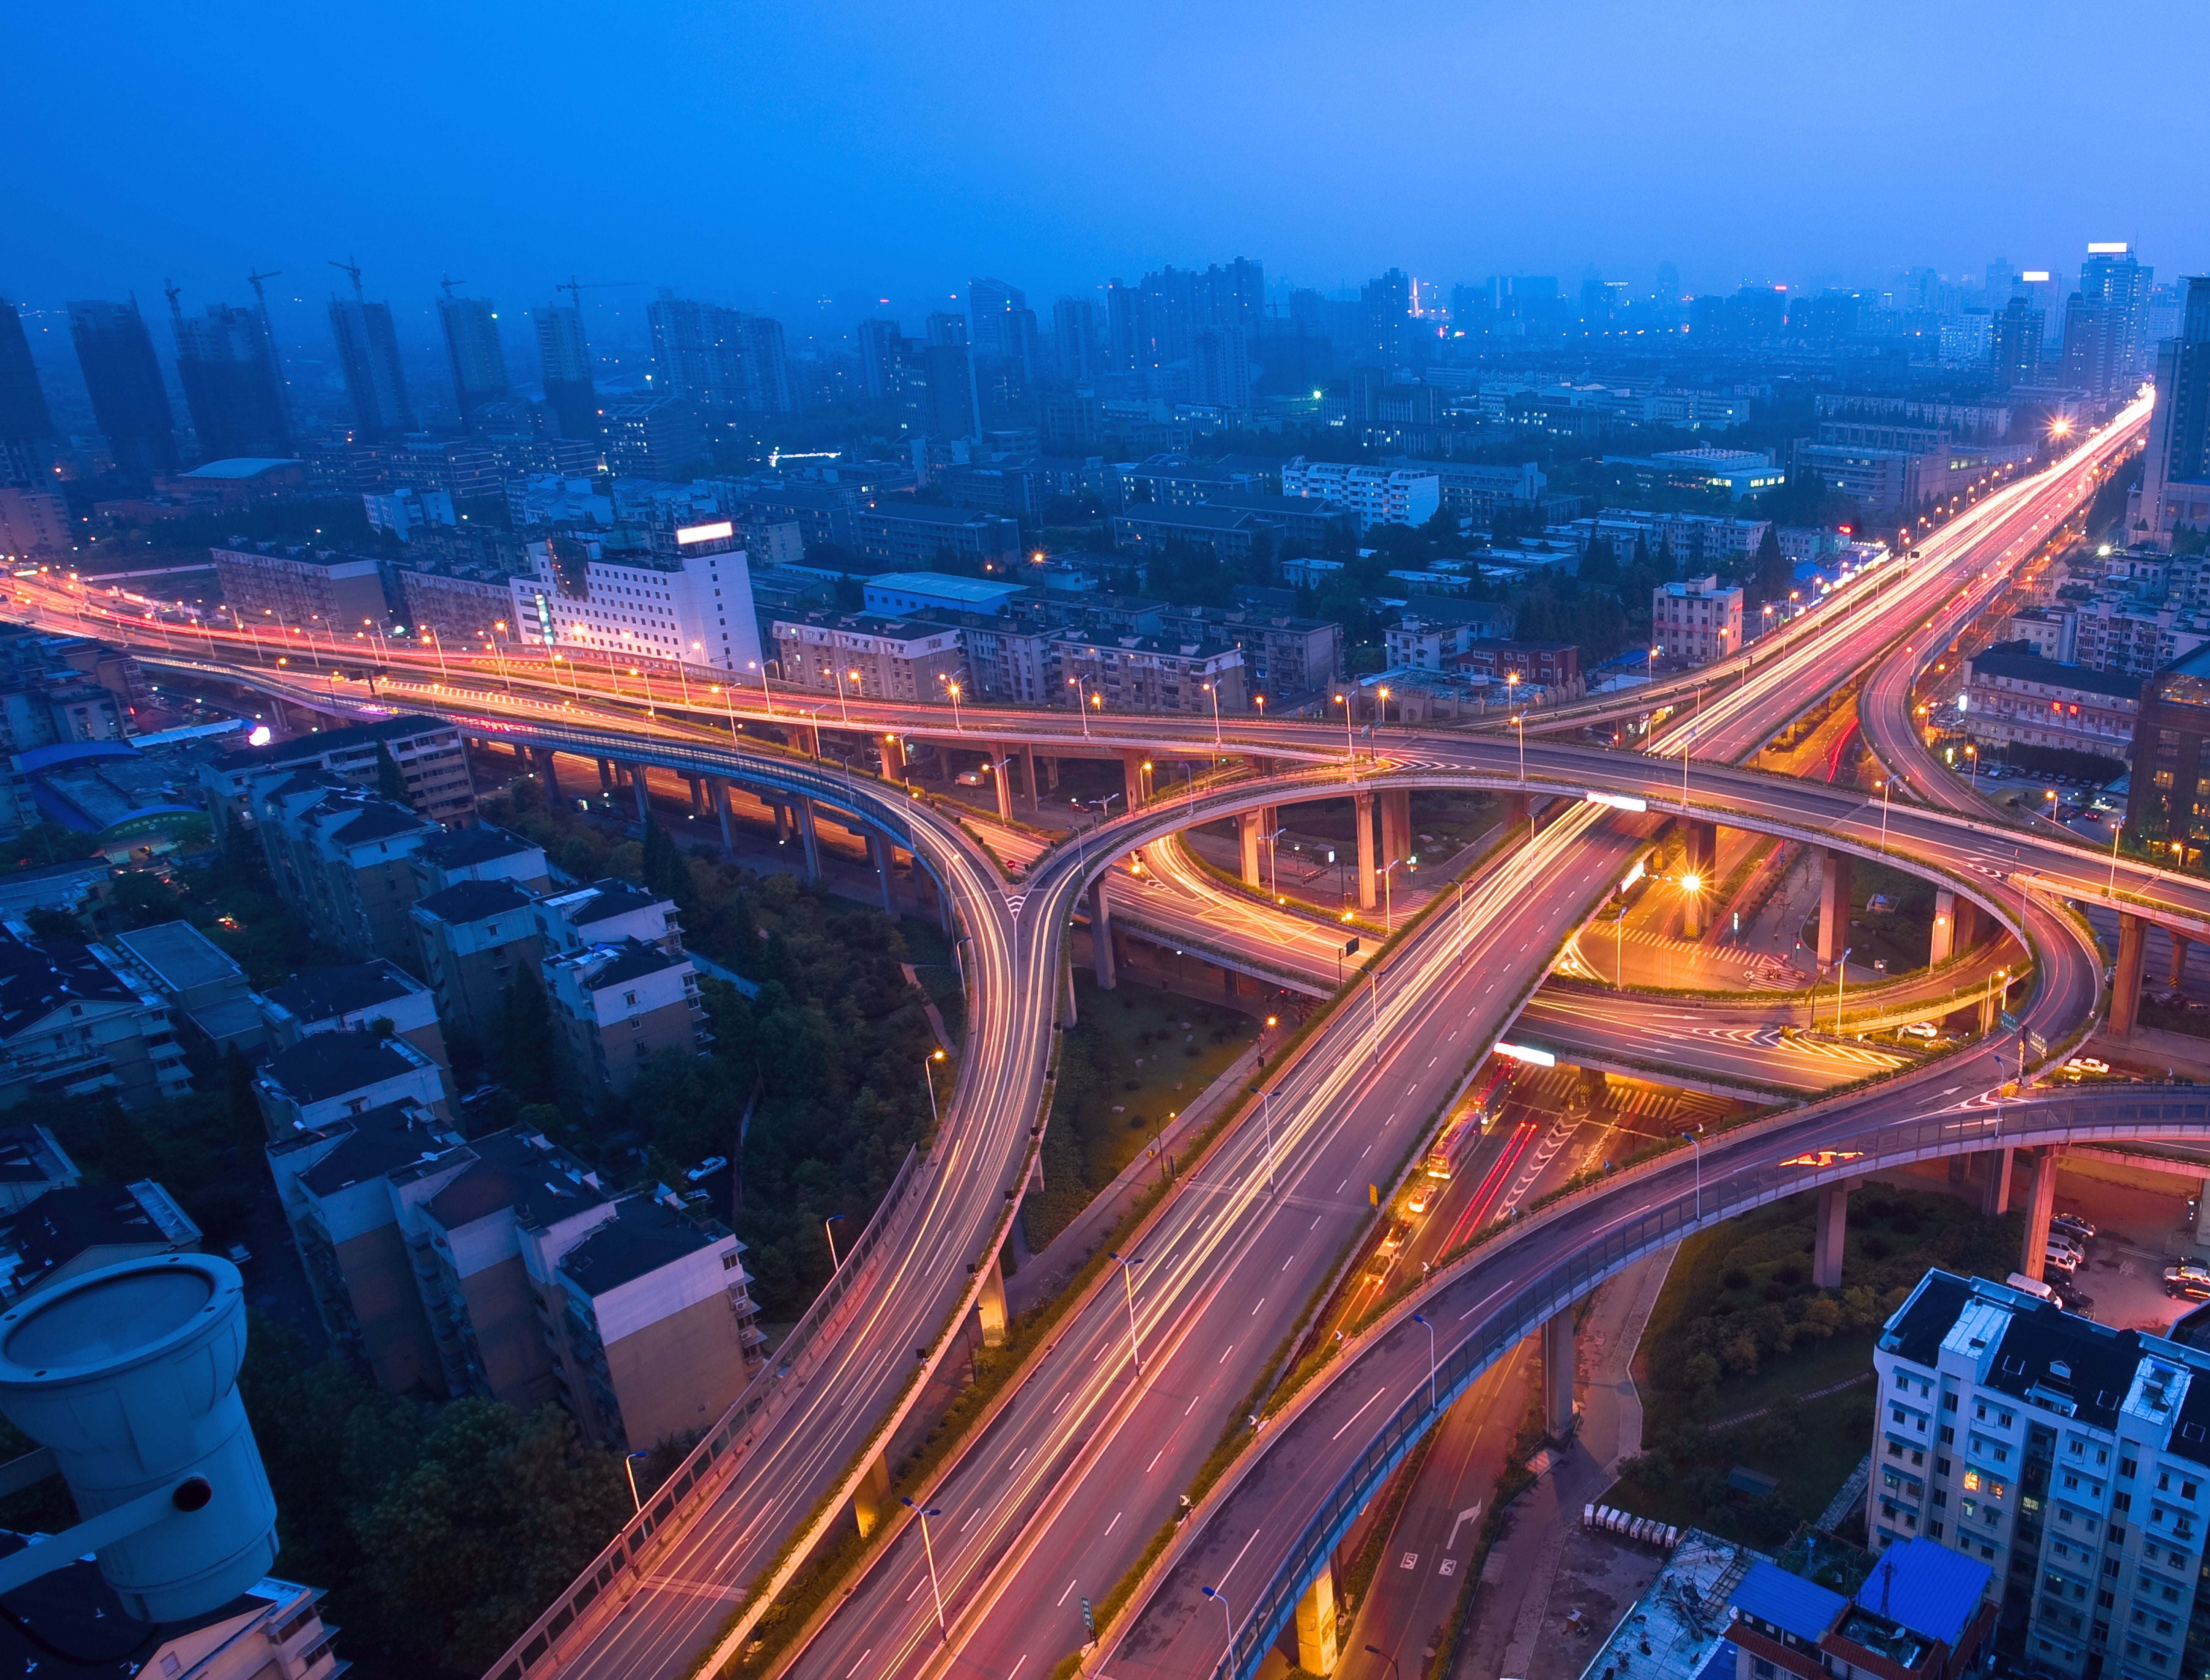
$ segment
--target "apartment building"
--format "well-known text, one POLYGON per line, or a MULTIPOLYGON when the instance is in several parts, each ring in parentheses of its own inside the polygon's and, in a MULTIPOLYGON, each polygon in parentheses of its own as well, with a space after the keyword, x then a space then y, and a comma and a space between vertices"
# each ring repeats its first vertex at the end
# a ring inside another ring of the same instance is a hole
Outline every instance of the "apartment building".
POLYGON ((366 1029, 315 1033, 275 1055, 255 1078, 254 1087, 269 1137, 274 1141, 334 1126, 348 1117, 396 1104, 413 1104, 443 1120, 446 1112, 446 1089, 437 1064, 402 1038, 379 1036, 366 1029))
POLYGON ((1243 655, 1246 686, 1253 697, 1264 694, 1270 704, 1284 704, 1325 688, 1342 675, 1343 627, 1333 622, 1287 613, 1268 613, 1245 607, 1167 608, 1159 617, 1159 633, 1187 639, 1214 641, 1235 647, 1243 655))
POLYGON ((22 922, 9 920, 0 934, 0 1108, 33 1095, 75 1097, 109 1093, 125 1108, 148 1108, 190 1093, 192 1085, 170 1006, 151 979, 124 954, 105 945, 38 940, 22 922))
POLYGON ((2141 680, 2041 657, 2020 643, 1993 647, 1965 662, 1963 707, 1956 721, 1977 740, 2064 748, 2122 760, 2130 758, 2142 687, 2141 680))
POLYGON ((256 781, 252 789, 256 828, 280 899, 305 920, 313 939, 353 961, 412 956, 414 943, 408 909, 420 888, 409 859, 438 831, 407 807, 353 790, 325 772, 275 772, 256 781))
POLYGON ((614 943, 599 943, 545 959, 544 967, 549 1000, 578 1073, 599 1086, 625 1092, 647 1058, 660 1049, 694 1055, 709 1042, 695 970, 688 958, 629 935, 614 943))
POLYGON ((1993 1576, 1987 1566, 1922 1537, 1891 1545, 1852 1598, 1761 1558, 1750 1564, 1728 1602, 1736 1614, 1725 1634, 1736 1647, 1735 1680, 1777 1680, 1784 1673, 1802 1680, 1827 1680, 1862 1675, 1878 1680, 1961 1680, 1983 1661, 1996 1620, 1996 1606, 1989 1595, 1993 1576))
POLYGON ((413 855, 409 864, 417 874, 421 893, 435 892, 466 881, 509 880, 527 892, 541 892, 550 886, 550 873, 543 849, 522 837, 486 824, 438 835, 424 842, 413 855))
POLYGON ((2141 679, 2210 644, 2210 613, 2148 598, 2103 593, 2073 607, 2073 657, 2080 665, 2141 679))
POLYGON ((299 546, 235 541, 210 550, 222 600, 242 628, 247 626, 275 641, 311 639, 351 649, 361 639, 380 644, 389 611, 380 564, 375 558, 299 546))
POLYGON ((1742 630, 1742 589, 1738 586, 1721 587, 1715 574, 1658 584, 1652 591, 1652 641, 1666 656, 1698 666, 1729 656, 1740 650, 1742 630))
POLYGON ((532 914, 547 955, 575 952, 594 944, 611 944, 633 938, 672 955, 680 955, 682 948, 680 918, 673 903, 619 878, 607 877, 582 886, 546 895, 536 901, 532 914))
POLYGON ((504 997, 518 966, 536 964, 542 953, 545 940, 533 915, 534 897, 509 879, 462 880, 416 899, 409 908, 415 931, 418 958, 441 1017, 487 1044, 501 1018, 504 997))
POLYGON ((1879 1404, 1866 1514, 1869 1544, 1881 1550, 1920 1536, 1990 1566, 2001 1592, 1997 1641, 2042 1672, 2076 1679, 2167 1680, 2210 1662, 2210 1590, 2204 1590, 2203 1546, 2210 1533, 2210 1355, 2145 1333, 2100 1326, 2015 1289, 1933 1270, 1886 1323, 1874 1354, 1879 1404))
POLYGON ((1211 637, 1180 640, 1170 632, 1158 636, 1126 634, 1108 638, 1063 631, 1052 638, 1057 704, 1102 705, 1102 710, 1210 715, 1216 708, 1223 714, 1245 709, 1248 698, 1242 650, 1211 637))
POLYGON ((854 509, 848 517, 852 543, 858 554, 871 565, 891 571, 923 572, 947 553, 981 565, 986 569, 1005 572, 1017 564, 1023 551, 1018 521, 1003 516, 963 509, 935 507, 885 496, 854 509))
POLYGON ((1690 565, 1724 561, 1732 571, 1755 556, 1771 524, 1771 521, 1688 512, 1657 512, 1621 509, 1574 519, 1551 533, 1568 540, 1578 554, 1598 537, 1609 541, 1621 563, 1630 559, 1638 538, 1653 556, 1690 565))
POLYGON ((450 1065, 433 992, 390 961, 380 958, 360 964, 329 965, 306 970, 258 995, 258 1008, 272 1048, 287 1050, 317 1033, 362 1031, 377 1021, 389 1021, 397 1035, 443 1068, 450 1065))
POLYGON ((1282 468, 1282 493, 1289 497, 1306 496, 1336 504, 1356 516, 1362 531, 1382 523, 1421 526, 1443 506, 1440 481, 1435 471, 1311 461, 1298 456, 1282 468))
POLYGON ((2149 835, 2200 840, 2210 833, 2210 651, 2200 650, 2157 673, 2141 687, 2125 822, 2149 835))
POLYGON ((948 684, 959 679, 964 662, 958 630, 932 620, 815 611, 799 618, 777 618, 770 626, 775 654, 784 686, 847 697, 927 702, 944 699, 948 684))
POLYGON ((80 1172, 50 1131, 42 1127, 0 1127, 0 1215, 13 1213, 54 1188, 75 1185, 82 1181, 80 1172))
POLYGON ((379 748, 396 760, 414 811, 432 821, 464 825, 473 820, 476 803, 460 730, 446 720, 408 715, 358 726, 321 731, 225 753, 202 769, 201 780, 219 837, 232 820, 255 821, 249 805, 254 782, 273 771, 320 772, 369 791, 378 786, 379 748))
POLYGON ((162 1186, 148 1179, 125 1185, 81 1185, 53 1189, 0 1220, 0 1304, 9 1304, 57 1282, 129 1260, 199 1251, 202 1233, 162 1186))
POLYGON ((180 920, 118 934, 113 942, 158 990, 180 1023, 200 1034, 218 1054, 236 1047, 247 1055, 257 1054, 268 1040, 256 998, 243 968, 188 922, 180 920))
POLYGON ((1535 462, 1513 466, 1385 456, 1379 463, 1382 468, 1434 475, 1437 481, 1442 509, 1452 515, 1470 519, 1478 529, 1489 529, 1499 511, 1540 506, 1548 480, 1535 462))
POLYGON ((528 569, 509 581, 512 609, 505 616, 515 638, 534 645, 568 650, 568 656, 679 662, 735 673, 750 671, 762 657, 746 553, 736 542, 733 521, 716 519, 675 529, 669 536, 673 553, 634 537, 554 536, 529 544, 528 569))

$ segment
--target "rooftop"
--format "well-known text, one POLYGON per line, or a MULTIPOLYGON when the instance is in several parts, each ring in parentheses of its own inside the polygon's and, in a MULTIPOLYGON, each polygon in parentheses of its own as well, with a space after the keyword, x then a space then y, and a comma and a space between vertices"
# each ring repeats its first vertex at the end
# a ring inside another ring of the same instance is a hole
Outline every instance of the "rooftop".
POLYGON ((372 722, 314 732, 257 747, 248 746, 225 754, 214 761, 217 769, 228 771, 253 767, 276 767, 316 761, 326 756, 446 731, 457 736, 456 728, 447 720, 416 714, 407 714, 372 722))
POLYGON ((2019 681, 2029 681, 2130 701, 2140 699, 2143 681, 2115 671, 2100 670, 2044 658, 2027 652, 2008 650, 2020 644, 1992 648, 1971 657, 1970 665, 1973 677, 2000 677, 2019 681))
POLYGON ((589 1174, 540 1135, 511 1129, 474 1140, 466 1146, 475 1158, 453 1181, 428 1201, 426 1211, 449 1231, 510 1208, 522 1226, 538 1229, 608 1200, 589 1174))
POLYGON ((716 1242, 722 1233, 687 1218, 657 1200, 636 1195, 616 1204, 615 1216, 565 1254, 559 1267, 585 1295, 596 1297, 716 1242))
POLYGON ((245 979, 239 965, 187 922, 178 920, 116 935, 116 943, 152 975, 158 984, 175 994, 211 983, 245 979))
POLYGON ((607 877, 595 880, 579 889, 542 900, 573 925, 583 927, 671 903, 620 878, 607 877))
POLYGON ((45 1131, 39 1127, 0 1127, 0 1183, 21 1184, 75 1177, 75 1169, 45 1131))
POLYGON ((349 1014, 420 991, 422 987, 389 962, 380 959, 364 964, 337 965, 309 970, 265 993, 268 1000, 305 1024, 311 1024, 349 1014))
POLYGON ((413 1072, 417 1065, 389 1042, 375 1037, 365 1029, 313 1034, 273 1057, 261 1079, 302 1106, 336 1097, 413 1072))
POLYGON ((417 855, 444 870, 472 867, 539 849, 533 843, 488 824, 470 828, 450 831, 425 842, 417 855))
POLYGON ((864 588, 935 596, 948 600, 970 601, 981 606, 993 606, 1007 595, 1018 592, 1023 585, 933 572, 895 572, 877 575, 865 580, 864 588))
POLYGON ((0 1223, 0 1249, 16 1257, 12 1280, 19 1289, 42 1272, 65 1264, 93 1248, 149 1244, 185 1248, 196 1246, 202 1233, 158 1182, 142 1181, 125 1186, 82 1184, 51 1189, 0 1223))
POLYGON ((132 1001, 136 995, 84 946, 57 942, 51 946, 0 935, 0 1038, 11 1037, 70 1003, 132 1001))
POLYGON ((526 910, 535 900, 510 880, 464 880, 416 900, 413 908, 418 912, 452 925, 472 923, 499 915, 526 910))
POLYGON ((302 465, 296 459, 282 457, 232 457, 205 462, 179 475, 185 479, 233 480, 253 478, 281 468, 302 465))
POLYGON ((269 1147, 272 1160, 292 1152, 308 1151, 335 1138, 336 1141, 316 1164, 300 1175, 300 1182, 315 1195, 329 1195, 353 1184, 381 1178, 401 1169, 438 1156, 461 1143, 458 1135, 440 1127, 429 1110, 414 1103, 402 1101, 378 1105, 324 1127, 298 1134, 269 1147))
POLYGON ((598 945, 565 959, 583 973, 589 989, 598 991, 690 963, 687 957, 670 956, 655 946, 631 937, 618 944, 598 945))
POLYGON ((1761 1560, 1753 1564, 1734 1591, 1730 1602, 1743 1614, 1808 1641, 1816 1641, 1828 1631, 1848 1601, 1839 1593, 1785 1570, 1774 1562, 1761 1560))
POLYGON ((1889 1544, 1856 1595, 1857 1605, 1881 1614, 1919 1634, 1953 1647, 1977 1612, 1993 1574, 1985 1565, 1922 1535, 1889 1544))

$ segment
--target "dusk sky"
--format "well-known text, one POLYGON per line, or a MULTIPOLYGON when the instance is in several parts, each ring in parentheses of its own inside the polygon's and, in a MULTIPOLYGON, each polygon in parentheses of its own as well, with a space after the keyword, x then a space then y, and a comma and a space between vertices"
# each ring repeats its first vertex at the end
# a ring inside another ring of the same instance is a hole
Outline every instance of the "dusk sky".
MULTIPOLYGON (((2074 270, 2088 239, 2132 239, 2161 279, 2210 264, 2209 182, 2194 101, 2161 91, 2158 64, 2201 63, 2210 25, 2201 8, 2030 4, 1224 6, 1135 1, 1111 7, 668 3, 311 6, 214 3, 21 8, 13 20, 11 235, 0 254, 0 291, 33 308, 131 290, 157 308, 164 275, 184 287, 186 306, 244 296, 250 266, 283 270, 285 292, 313 301, 344 282, 327 261, 357 256, 373 295, 425 309, 442 270, 512 307, 542 302, 556 279, 659 283, 812 324, 814 299, 834 295, 838 324, 870 293, 912 311, 982 273, 1004 276, 1040 303, 1159 265, 1258 257, 1272 282, 1353 286, 1392 263, 1442 284, 1516 270, 1577 278, 1590 264, 1644 291, 1665 258, 1697 292, 1758 282, 1881 284, 1911 263, 1975 275, 1990 258, 2074 270)), ((595 306, 650 295, 607 289, 595 306)))

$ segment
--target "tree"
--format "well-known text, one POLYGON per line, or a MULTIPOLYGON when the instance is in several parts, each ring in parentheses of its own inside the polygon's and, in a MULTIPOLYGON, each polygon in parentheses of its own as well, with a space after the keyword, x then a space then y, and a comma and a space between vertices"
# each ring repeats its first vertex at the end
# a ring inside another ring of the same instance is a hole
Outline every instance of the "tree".
POLYGON ((1615 547, 1609 539, 1599 536, 1592 540, 1582 556, 1578 574, 1580 582, 1584 586, 1610 587, 1616 585, 1620 573, 1615 547))
POLYGON ((494 1061, 502 1084, 522 1102, 552 1102, 562 1091, 561 1047, 555 1033, 548 1004, 534 964, 516 964, 516 974, 503 996, 498 1058, 494 1061))
POLYGON ((377 751, 377 792, 380 797, 404 805, 412 804, 401 769, 385 745, 379 741, 377 751))
POLYGON ((1780 547, 1775 525, 1768 524, 1750 566, 1748 602, 1752 606, 1784 598, 1793 582, 1793 568, 1780 547))

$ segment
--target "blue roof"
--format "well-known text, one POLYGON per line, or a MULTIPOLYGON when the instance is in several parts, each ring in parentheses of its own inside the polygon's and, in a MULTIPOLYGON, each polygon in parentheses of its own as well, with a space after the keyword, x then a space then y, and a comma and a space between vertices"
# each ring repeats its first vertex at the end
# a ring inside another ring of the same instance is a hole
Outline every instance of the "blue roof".
POLYGON ((1729 1601, 1742 1612, 1806 1640, 1816 1641, 1830 1629, 1847 1602, 1842 1596, 1768 1562, 1760 1561, 1751 1566, 1729 1601))
POLYGON ((1736 1671, 1740 1649, 1730 1640, 1721 1639, 1697 1671, 1694 1680, 1731 1680, 1736 1671))
POLYGON ((1989 1568, 1929 1538, 1917 1537, 1889 1544, 1855 1597, 1858 1606, 1883 1614, 1915 1633, 1940 1641, 1953 1647, 1978 1608, 1992 1573, 1989 1568))

